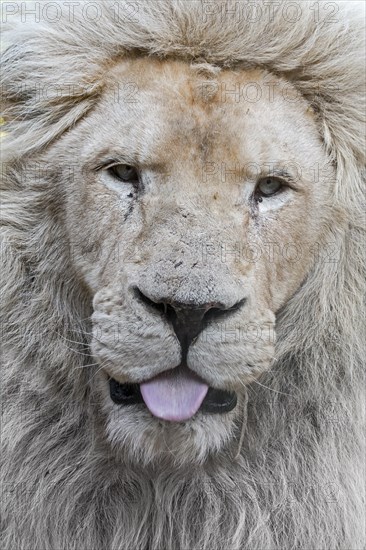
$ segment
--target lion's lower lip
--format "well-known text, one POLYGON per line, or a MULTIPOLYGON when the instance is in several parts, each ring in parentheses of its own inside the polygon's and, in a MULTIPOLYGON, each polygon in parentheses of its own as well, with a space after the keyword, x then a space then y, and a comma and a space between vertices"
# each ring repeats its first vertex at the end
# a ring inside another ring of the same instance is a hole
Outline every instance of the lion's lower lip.
MULTIPOLYGON (((221 414, 229 412, 234 409, 237 404, 237 397, 236 393, 225 390, 217 389, 210 387, 198 411, 208 414, 221 414)), ((124 406, 139 404, 144 404, 144 401, 142 397, 139 384, 121 384, 111 377, 109 381, 110 396, 113 402, 119 405, 124 406)))
POLYGON ((217 414, 229 412, 235 408, 237 404, 237 397, 236 393, 224 390, 209 388, 206 396, 201 406, 201 411, 207 413, 213 414, 217 414))
POLYGON ((143 403, 142 395, 141 394, 139 384, 121 384, 114 379, 110 377, 109 382, 110 396, 113 402, 119 405, 131 405, 141 403, 143 403))

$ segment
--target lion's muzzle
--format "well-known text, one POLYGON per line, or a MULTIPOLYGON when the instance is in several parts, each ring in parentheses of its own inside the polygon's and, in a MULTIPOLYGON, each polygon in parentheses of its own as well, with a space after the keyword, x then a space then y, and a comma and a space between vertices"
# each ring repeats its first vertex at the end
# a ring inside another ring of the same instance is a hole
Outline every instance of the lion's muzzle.
POLYGON ((235 393, 211 388, 204 380, 186 366, 188 349, 190 345, 200 333, 209 321, 228 316, 233 312, 239 311, 246 299, 229 306, 218 302, 210 302, 202 304, 191 303, 187 304, 165 299, 158 302, 151 299, 139 289, 135 287, 135 297, 149 308, 162 312, 172 327, 180 343, 182 351, 182 363, 177 367, 163 372, 139 385, 118 384, 116 380, 110 379, 110 392, 112 400, 117 403, 124 404, 139 403, 143 401, 151 413, 156 417, 164 420, 181 422, 190 418, 196 414, 199 409, 211 413, 222 413, 230 411, 236 406, 237 398, 235 393))

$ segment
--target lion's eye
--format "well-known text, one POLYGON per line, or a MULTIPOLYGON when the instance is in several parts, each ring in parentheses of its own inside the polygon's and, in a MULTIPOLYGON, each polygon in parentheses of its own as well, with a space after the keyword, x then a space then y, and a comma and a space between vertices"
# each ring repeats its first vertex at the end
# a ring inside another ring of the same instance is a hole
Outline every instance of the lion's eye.
POLYGON ((259 180, 256 187, 255 194, 256 198, 260 200, 264 198, 270 197, 280 192, 285 187, 283 182, 279 179, 274 177, 267 177, 259 180))
POLYGON ((110 173, 115 177, 124 182, 137 183, 139 180, 138 172, 134 167, 126 164, 117 164, 109 168, 110 173))

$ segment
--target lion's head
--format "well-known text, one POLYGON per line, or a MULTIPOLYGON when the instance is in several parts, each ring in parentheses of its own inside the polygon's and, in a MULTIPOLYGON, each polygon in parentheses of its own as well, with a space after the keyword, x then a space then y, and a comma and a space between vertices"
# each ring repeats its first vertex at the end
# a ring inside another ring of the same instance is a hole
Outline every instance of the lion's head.
POLYGON ((91 391, 106 416, 106 435, 114 446, 126 445, 133 452, 148 449, 150 458, 174 448, 183 461, 217 450, 234 434, 235 419, 239 418, 245 387, 270 367, 275 355, 275 317, 301 285, 313 266, 315 250, 327 226, 336 221, 330 205, 334 176, 313 111, 289 83, 259 70, 212 70, 208 88, 207 77, 210 66, 140 58, 119 62, 108 71, 108 80, 99 103, 89 115, 57 143, 42 159, 58 173, 65 190, 64 224, 68 243, 72 243, 72 267, 83 285, 87 288, 93 305, 91 350, 98 366, 91 380, 91 391), (116 100, 116 90, 121 90, 127 81, 136 86, 131 101, 116 100), (72 178, 66 177, 69 170, 66 154, 74 160, 72 178))
MULTIPOLYGON (((337 474, 353 497, 356 483, 346 458, 353 452, 359 459, 360 429, 349 422, 346 448, 339 450, 337 440, 342 428, 326 425, 323 413, 335 404, 342 419, 361 406, 362 353, 359 306, 362 300, 362 256, 361 191, 364 162, 360 57, 362 30, 353 11, 342 5, 342 18, 354 22, 351 34, 342 20, 329 27, 324 3, 320 14, 304 2, 295 25, 286 3, 256 2, 264 16, 253 22, 235 2, 186 2, 162 0, 135 4, 140 8, 132 15, 131 3, 117 2, 132 19, 127 22, 104 2, 92 2, 98 16, 93 19, 82 3, 51 23, 46 2, 37 25, 25 25, 21 17, 9 35, 10 44, 4 55, 4 102, 9 131, 4 143, 5 161, 3 184, 4 356, 5 431, 9 456, 2 471, 6 479, 27 480, 30 510, 43 509, 37 518, 28 510, 20 528, 10 517, 7 538, 9 548, 22 539, 37 547, 49 536, 49 548, 99 547, 107 536, 111 548, 128 547, 169 548, 212 548, 213 521, 224 526, 217 540, 221 550, 229 539, 232 548, 298 547, 319 542, 313 502, 320 502, 321 547, 335 547, 332 525, 350 545, 357 520, 328 509, 326 498, 314 496, 310 488, 337 474), (35 487, 41 487, 51 504, 56 493, 61 520, 59 530, 51 528, 52 504, 35 505, 35 487), (73 522, 84 505, 90 533, 80 538, 73 522), (301 511, 282 503, 295 482, 291 499, 301 502, 301 511), (125 481, 142 492, 134 502, 125 481), (213 483, 214 499, 204 491, 206 479, 213 483), (197 514, 203 532, 194 531, 192 513, 197 514), (237 484, 228 497, 230 480, 237 484), (121 536, 119 524, 129 525, 121 536), (172 524, 182 518, 183 529, 172 524)), ((361 509, 354 498, 349 510, 361 509)), ((9 7, 7 17, 16 17, 9 7)))

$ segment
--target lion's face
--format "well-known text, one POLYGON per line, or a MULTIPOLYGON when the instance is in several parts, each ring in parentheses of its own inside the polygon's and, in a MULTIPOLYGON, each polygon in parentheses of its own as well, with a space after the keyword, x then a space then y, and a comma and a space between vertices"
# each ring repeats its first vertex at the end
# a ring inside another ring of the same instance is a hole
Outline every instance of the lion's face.
POLYGON ((64 138, 64 154, 71 155, 77 164, 67 197, 66 223, 72 243, 74 268, 93 295, 93 331, 92 350, 99 370, 91 376, 92 390, 105 423, 106 436, 116 448, 124 448, 146 460, 171 452, 179 461, 201 460, 233 438, 240 413, 244 387, 270 367, 275 355, 275 316, 299 287, 311 268, 330 186, 322 175, 327 160, 311 110, 286 82, 258 71, 222 71, 212 78, 181 62, 136 59, 122 62, 110 69, 105 94, 95 110, 64 138))

